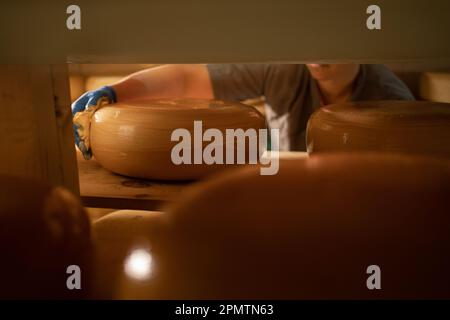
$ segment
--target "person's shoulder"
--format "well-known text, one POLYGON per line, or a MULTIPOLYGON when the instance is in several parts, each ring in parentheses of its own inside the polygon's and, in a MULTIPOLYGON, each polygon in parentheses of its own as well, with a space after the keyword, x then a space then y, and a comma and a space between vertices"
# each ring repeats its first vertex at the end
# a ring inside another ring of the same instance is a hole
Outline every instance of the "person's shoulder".
POLYGON ((368 100, 414 100, 414 96, 406 85, 386 66, 379 64, 368 64, 366 65, 361 65, 362 71, 364 74, 362 87, 363 86, 362 94, 367 96, 361 98, 368 100))
POLYGON ((366 76, 366 81, 378 84, 392 83, 402 83, 400 79, 394 74, 394 72, 384 65, 380 64, 365 64, 360 67, 364 69, 366 76))

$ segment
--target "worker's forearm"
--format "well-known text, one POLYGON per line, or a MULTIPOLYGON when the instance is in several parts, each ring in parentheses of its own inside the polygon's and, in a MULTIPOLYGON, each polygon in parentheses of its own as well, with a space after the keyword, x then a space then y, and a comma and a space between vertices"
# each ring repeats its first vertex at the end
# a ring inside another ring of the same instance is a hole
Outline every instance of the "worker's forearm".
POLYGON ((118 101, 122 101, 146 98, 188 98, 213 99, 213 93, 210 78, 206 65, 163 65, 165 66, 156 67, 140 71, 127 77, 113 85, 118 101))

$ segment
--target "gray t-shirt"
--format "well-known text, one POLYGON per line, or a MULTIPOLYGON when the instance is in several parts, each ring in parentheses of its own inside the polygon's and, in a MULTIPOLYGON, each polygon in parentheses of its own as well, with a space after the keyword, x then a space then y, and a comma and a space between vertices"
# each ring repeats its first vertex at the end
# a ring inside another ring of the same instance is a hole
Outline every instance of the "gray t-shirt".
MULTIPOLYGON (((321 106, 320 97, 317 85, 306 66, 302 64, 212 64, 207 66, 212 83, 215 98, 226 100, 238 101, 265 96, 265 109, 267 121, 270 128, 278 128, 280 136, 280 151, 287 150, 306 151, 306 139, 305 135, 307 122, 311 114, 321 106)), ((361 65, 360 71, 356 79, 351 101, 378 100, 414 100, 413 96, 407 87, 386 67, 382 65, 361 65)))

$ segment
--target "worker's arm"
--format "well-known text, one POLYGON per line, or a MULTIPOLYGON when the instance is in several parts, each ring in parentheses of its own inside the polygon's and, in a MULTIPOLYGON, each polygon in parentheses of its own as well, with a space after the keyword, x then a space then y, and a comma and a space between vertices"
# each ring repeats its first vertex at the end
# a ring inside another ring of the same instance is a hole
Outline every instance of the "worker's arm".
POLYGON ((206 65, 167 65, 143 70, 133 74, 114 84, 91 91, 85 93, 72 104, 72 111, 73 115, 88 108, 90 106, 95 106, 102 99, 110 102, 127 101, 146 98, 148 99, 157 98, 187 98, 212 99, 214 95, 208 71, 206 65))
POLYGON ((133 74, 110 86, 114 89, 118 101, 126 101, 145 98, 187 98, 210 99, 214 98, 211 82, 206 65, 166 65, 143 70, 133 74))
MULTIPOLYGON (((187 98, 212 99, 214 95, 208 71, 206 65, 167 65, 148 69, 133 74, 114 84, 91 91, 85 93, 72 104, 72 112, 73 116, 93 106, 95 106, 102 100, 109 103, 121 101, 127 101, 146 98, 148 99, 157 98, 187 98)), ((78 147, 86 158, 90 158, 89 146, 84 144, 80 138, 76 126, 74 125, 75 142, 78 147)))

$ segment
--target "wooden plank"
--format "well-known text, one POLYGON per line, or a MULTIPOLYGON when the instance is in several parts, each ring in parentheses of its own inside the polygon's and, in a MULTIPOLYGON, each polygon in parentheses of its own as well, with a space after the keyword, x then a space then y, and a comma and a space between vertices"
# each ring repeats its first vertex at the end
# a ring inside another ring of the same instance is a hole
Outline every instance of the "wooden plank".
POLYGON ((1 110, 0 125, 0 172, 43 180, 55 185, 62 185, 78 195, 79 189, 74 144, 70 111, 69 88, 67 80, 67 69, 66 65, 53 66, 49 65, 0 65, 0 106, 1 110))
POLYGON ((105 208, 112 207, 115 209, 139 210, 162 211, 164 210, 164 206, 172 201, 167 201, 155 199, 146 199, 124 198, 117 198, 109 196, 108 197, 90 196, 81 196, 82 203, 85 207, 100 208, 105 208))
POLYGON ((115 174, 102 167, 95 159, 85 160, 79 151, 77 151, 77 158, 79 173, 81 199, 86 206, 95 207, 125 209, 135 209, 158 210, 166 203, 174 202, 180 195, 183 189, 191 184, 186 182, 162 182, 131 178, 115 174))
POLYGON ((379 0, 375 2, 356 0, 256 0, 238 1, 220 0, 216 1, 198 0, 133 1, 132 5, 125 1, 94 1, 80 0, 76 2, 81 7, 81 30, 70 30, 65 27, 67 1, 36 0, 0 1, 0 38, 2 42, 0 53, 0 62, 23 61, 69 61, 77 63, 136 63, 140 64, 179 63, 281 62, 350 62, 375 63, 397 61, 450 60, 450 42, 448 40, 450 0, 379 0), (377 4, 381 9, 381 30, 370 30, 366 27, 367 9, 370 4, 377 4), (102 39, 101 44, 91 45, 95 39, 102 39))
MULTIPOLYGON (((173 202, 180 198, 185 188, 192 184, 187 182, 165 182, 131 178, 112 173, 101 166, 94 158, 90 160, 85 160, 77 149, 77 159, 79 171, 80 187, 81 197, 84 205, 89 207, 104 208, 129 209, 160 210, 165 204, 173 202)), ((280 159, 297 159, 307 157, 307 152, 279 152, 280 159)))
POLYGON ((64 185, 79 194, 79 181, 77 171, 77 164, 74 144, 73 127, 71 107, 71 100, 69 78, 67 65, 51 65, 51 77, 53 89, 53 95, 55 115, 56 125, 56 135, 61 163, 60 169, 64 185))

